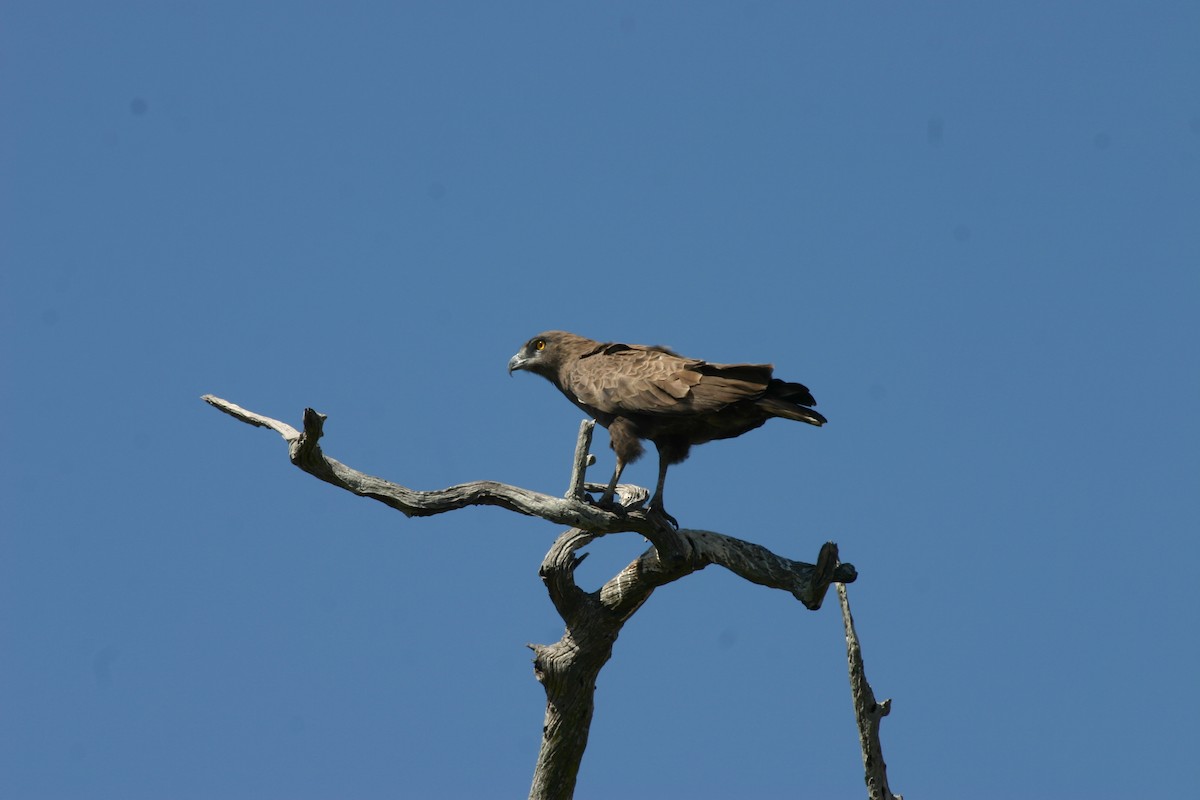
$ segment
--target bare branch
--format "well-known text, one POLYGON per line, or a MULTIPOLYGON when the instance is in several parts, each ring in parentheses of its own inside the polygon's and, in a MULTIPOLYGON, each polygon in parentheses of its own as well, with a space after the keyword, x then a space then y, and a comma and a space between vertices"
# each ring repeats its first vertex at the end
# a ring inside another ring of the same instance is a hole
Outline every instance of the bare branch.
POLYGON ((201 397, 205 402, 234 417, 254 426, 271 428, 281 434, 285 440, 290 443, 300 437, 299 431, 287 424, 249 411, 237 405, 207 393, 201 397))
POLYGON ((595 424, 594 420, 585 419, 581 423, 574 455, 570 482, 566 498, 580 500, 584 499, 585 483, 585 472, 587 467, 594 463, 595 458, 590 452, 590 448, 595 424))
POLYGON ((540 572, 552 601, 567 627, 561 640, 551 645, 533 645, 535 674, 548 694, 542 745, 530 795, 531 800, 570 798, 586 744, 593 710, 596 677, 611 655, 613 645, 624 623, 649 597, 656 588, 716 563, 757 584, 790 591, 810 609, 819 608, 830 581, 853 581, 857 575, 850 564, 837 565, 837 546, 826 542, 815 565, 787 560, 757 545, 717 533, 695 530, 681 530, 682 558, 661 560, 657 548, 650 548, 597 591, 585 592, 576 585, 573 574, 583 559, 576 552, 599 537, 590 532, 573 528, 560 536, 545 557, 540 572), (822 565, 833 563, 837 568, 827 569, 822 565))
POLYGON ((546 723, 531 798, 571 798, 593 711, 596 676, 610 657, 613 643, 624 623, 657 588, 715 563, 756 584, 788 591, 810 609, 819 609, 830 584, 855 581, 854 566, 839 563, 837 546, 831 541, 822 546, 816 564, 793 561, 752 543, 711 531, 667 528, 652 519, 641 508, 649 493, 645 488, 623 484, 618 487, 619 507, 609 510, 590 503, 587 492, 602 492, 604 485, 584 482, 584 471, 595 459, 589 453, 594 423, 586 419, 580 428, 567 496, 560 498, 493 481, 476 481, 433 491, 418 491, 357 471, 323 454, 319 445, 326 416, 306 408, 301 430, 207 394, 203 400, 247 424, 270 428, 284 436, 292 463, 320 479, 358 495, 377 500, 411 517, 437 514, 473 505, 494 505, 570 527, 554 543, 544 560, 540 571, 551 599, 567 626, 562 640, 552 645, 529 645, 535 654, 535 674, 547 693, 546 723), (577 551, 601 536, 619 532, 636 532, 650 540, 652 546, 594 593, 577 587, 573 574, 584 557, 577 551))
POLYGON ((850 610, 847 591, 840 583, 837 588, 843 619, 846 637, 848 664, 852 695, 859 732, 869 800, 903 800, 902 796, 892 794, 888 785, 886 771, 879 734, 881 719, 890 713, 890 699, 877 703, 872 689, 866 679, 861 649, 850 610))
MULTIPOLYGON (((670 549, 674 547, 675 533, 662 528, 643 511, 624 507, 607 510, 588 503, 585 496, 560 498, 493 481, 477 481, 431 491, 419 491, 360 472, 324 455, 319 445, 326 416, 311 409, 304 409, 304 431, 298 431, 285 423, 244 409, 230 402, 211 395, 204 395, 205 402, 236 418, 253 425, 270 428, 280 433, 288 444, 290 459, 296 466, 322 480, 358 495, 379 501, 411 517, 434 515, 473 505, 493 505, 567 526, 585 528, 596 533, 635 532, 670 549)), ((639 494, 622 485, 623 497, 639 494)))

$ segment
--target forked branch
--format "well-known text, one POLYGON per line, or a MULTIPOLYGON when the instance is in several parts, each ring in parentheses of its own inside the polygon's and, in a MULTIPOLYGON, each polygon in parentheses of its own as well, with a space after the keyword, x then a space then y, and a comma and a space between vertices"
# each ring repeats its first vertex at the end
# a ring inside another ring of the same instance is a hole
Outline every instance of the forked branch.
POLYGON ((661 525, 641 508, 648 494, 642 487, 618 486, 619 506, 613 510, 599 507, 590 501, 587 493, 601 491, 604 486, 584 482, 594 422, 586 421, 581 425, 566 497, 556 497, 493 481, 476 481, 433 491, 418 491, 357 471, 323 454, 319 445, 326 416, 306 408, 302 431, 208 394, 204 401, 245 423, 273 429, 287 441, 291 463, 320 479, 358 495, 377 500, 410 516, 428 516, 474 505, 494 505, 570 527, 557 538, 543 562, 540 572, 552 601, 567 626, 562 639, 553 645, 530 645, 535 654, 535 674, 546 690, 547 704, 542 746, 530 796, 539 800, 571 798, 586 742, 594 705, 595 678, 609 657, 620 629, 657 588, 715 563, 758 585, 788 591, 810 609, 819 609, 830 584, 854 582, 857 573, 852 565, 839 563, 837 546, 831 541, 822 546, 815 565, 791 560, 758 545, 715 532, 685 529, 677 531, 661 525), (653 545, 597 591, 585 592, 575 584, 574 571, 583 558, 577 551, 601 536, 621 532, 640 533, 653 545))

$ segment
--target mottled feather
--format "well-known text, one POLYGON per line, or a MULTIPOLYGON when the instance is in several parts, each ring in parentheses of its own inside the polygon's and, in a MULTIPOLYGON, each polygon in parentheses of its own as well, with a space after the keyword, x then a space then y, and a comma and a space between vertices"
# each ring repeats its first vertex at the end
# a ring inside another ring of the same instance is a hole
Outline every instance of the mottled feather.
POLYGON ((562 331, 548 331, 530 339, 509 362, 509 372, 520 369, 534 372, 550 380, 566 397, 610 430, 610 442, 617 455, 617 469, 605 495, 609 498, 623 467, 641 455, 640 439, 653 440, 660 454, 659 483, 650 507, 662 513, 662 489, 667 465, 685 460, 692 445, 741 435, 776 416, 822 426, 827 420, 812 408, 816 403, 806 386, 774 379, 771 364, 718 364, 684 357, 665 347, 600 342, 562 331))

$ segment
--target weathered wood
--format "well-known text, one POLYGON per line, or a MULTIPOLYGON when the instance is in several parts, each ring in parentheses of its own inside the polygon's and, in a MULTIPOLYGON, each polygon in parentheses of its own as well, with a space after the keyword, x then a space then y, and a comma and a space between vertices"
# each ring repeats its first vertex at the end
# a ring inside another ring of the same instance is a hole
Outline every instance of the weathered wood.
MULTIPOLYGON (((566 526, 583 528, 598 533, 635 532, 671 550, 675 539, 674 531, 664 530, 648 513, 636 508, 623 507, 607 510, 588 503, 585 497, 556 497, 493 481, 476 481, 430 491, 419 491, 360 472, 324 455, 319 445, 326 416, 311 409, 305 409, 303 431, 298 431, 285 423, 249 411, 213 395, 203 395, 203 400, 218 409, 249 424, 270 428, 280 433, 288 444, 290 459, 294 465, 328 483, 358 495, 376 500, 410 517, 429 516, 477 505, 492 505, 566 526)), ((628 494, 639 494, 627 490, 631 487, 618 487, 628 494)), ((594 489, 596 485, 586 484, 588 489, 594 489)))
MULTIPOLYGON (((755 544, 712 532, 686 529, 678 532, 683 544, 683 558, 660 559, 657 548, 651 547, 598 590, 586 593, 575 584, 574 571, 582 559, 575 552, 599 537, 588 531, 573 529, 559 536, 544 560, 540 572, 552 601, 567 626, 562 638, 552 645, 532 645, 536 678, 543 684, 547 698, 542 745, 530 794, 531 800, 555 800, 572 797, 576 778, 586 744, 593 711, 596 678, 612 653, 612 648, 624 623, 647 601, 654 589, 716 563, 757 584, 789 591, 811 609, 819 608, 830 581, 853 581, 857 575, 851 565, 843 564, 821 576, 817 565, 787 560, 755 544)), ((836 562, 836 544, 825 543, 821 554, 831 553, 836 562)))
POLYGON ((302 431, 208 394, 205 402, 246 423, 275 430, 287 441, 291 463, 325 482, 386 504, 410 517, 438 514, 473 505, 494 505, 570 527, 555 540, 539 571, 554 605, 567 627, 561 640, 551 645, 529 645, 534 653, 535 676, 545 689, 547 701, 542 743, 530 796, 536 800, 567 800, 572 796, 594 709, 595 682, 622 627, 657 588, 715 563, 756 584, 789 592, 811 610, 819 609, 830 584, 854 582, 857 573, 852 565, 839 563, 835 543, 823 544, 816 565, 790 560, 761 546, 712 531, 667 528, 641 509, 649 493, 639 486, 619 485, 617 508, 602 508, 589 501, 588 492, 601 493, 605 485, 584 482, 585 467, 595 460, 588 452, 594 423, 587 420, 581 425, 566 497, 556 497, 493 481, 477 481, 432 491, 418 491, 357 471, 323 454, 319 445, 326 416, 306 408, 302 431), (577 551, 601 536, 624 532, 638 533, 650 541, 651 547, 596 591, 586 593, 575 584, 574 571, 583 558, 577 551))
POLYGON ((879 731, 882 718, 889 714, 891 703, 890 698, 877 703, 872 689, 866 678, 861 649, 850 610, 847 591, 840 583, 837 588, 846 637, 848 666, 854 708, 858 728, 869 800, 903 800, 902 796, 892 794, 888 784, 879 731))
POLYGON ((595 421, 586 419, 581 423, 572 464, 571 478, 566 496, 569 499, 584 499, 586 468, 595 462, 595 457, 589 452, 595 425, 595 421))

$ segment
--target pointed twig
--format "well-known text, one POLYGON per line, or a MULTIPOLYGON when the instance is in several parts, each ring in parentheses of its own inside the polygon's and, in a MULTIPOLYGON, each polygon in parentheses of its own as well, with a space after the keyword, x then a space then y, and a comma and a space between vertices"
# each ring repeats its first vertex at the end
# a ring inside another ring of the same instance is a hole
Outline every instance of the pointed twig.
POLYGON ((595 462, 595 456, 589 453, 595 425, 595 420, 585 419, 581 423, 574 454, 570 482, 566 496, 568 499, 583 500, 584 496, 585 477, 586 469, 595 462))
POLYGON ((902 796, 892 794, 888 785, 879 732, 882 718, 889 714, 891 705, 890 699, 877 703, 872 689, 866 678, 861 649, 850 610, 847 592, 845 585, 839 584, 837 588, 846 636, 848 664, 852 696, 859 733, 869 800, 903 800, 902 796))

